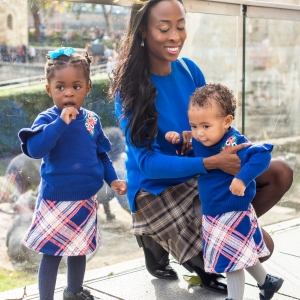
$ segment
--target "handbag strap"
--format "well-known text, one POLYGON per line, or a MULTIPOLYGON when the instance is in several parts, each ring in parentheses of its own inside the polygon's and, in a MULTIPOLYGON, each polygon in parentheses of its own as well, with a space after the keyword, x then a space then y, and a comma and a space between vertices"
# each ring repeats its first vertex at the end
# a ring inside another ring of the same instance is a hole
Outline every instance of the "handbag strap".
POLYGON ((178 57, 178 60, 186 70, 189 74, 193 80, 195 84, 196 84, 192 75, 189 68, 184 60, 180 57, 178 57))

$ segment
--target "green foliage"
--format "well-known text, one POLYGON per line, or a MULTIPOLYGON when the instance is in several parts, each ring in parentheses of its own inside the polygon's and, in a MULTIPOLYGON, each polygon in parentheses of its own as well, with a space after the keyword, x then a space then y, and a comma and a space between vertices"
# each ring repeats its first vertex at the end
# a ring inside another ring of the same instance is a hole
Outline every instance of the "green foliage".
MULTIPOLYGON (((23 272, 15 271, 11 271, 0 267, 0 292, 2 292, 17 288, 22 287, 33 284, 37 282, 37 279, 29 276, 29 275, 23 272)), ((20 295, 20 299, 21 297, 23 295, 20 295)))
POLYGON ((187 282, 192 286, 201 286, 202 284, 200 277, 196 275, 183 275, 183 279, 187 282))
POLYGON ((82 38, 79 34, 78 32, 74 31, 72 39, 65 40, 61 32, 53 32, 50 36, 45 39, 45 44, 47 44, 52 47, 59 47, 64 46, 68 47, 81 48, 85 48, 87 41, 87 40, 82 38))
MULTIPOLYGON (((24 127, 30 127, 30 126, 38 114, 53 105, 53 101, 48 95, 45 90, 44 84, 40 84, 34 87, 8 89, 0 92, 0 101, 1 105, 0 114, 0 154, 5 155, 16 154, 20 152, 20 144, 17 135, 19 130, 24 127)), ((107 99, 108 79, 92 79, 93 83, 93 86, 91 91, 85 102, 84 107, 95 112, 100 116, 102 125, 103 127, 116 126, 116 122, 114 112, 114 104, 107 99)))

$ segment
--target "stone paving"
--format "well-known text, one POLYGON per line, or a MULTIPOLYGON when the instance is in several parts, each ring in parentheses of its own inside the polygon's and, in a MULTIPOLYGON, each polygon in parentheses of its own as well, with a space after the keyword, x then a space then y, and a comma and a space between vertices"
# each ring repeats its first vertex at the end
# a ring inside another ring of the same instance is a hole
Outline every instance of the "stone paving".
MULTIPOLYGON (((129 261, 93 270, 87 272, 85 278, 84 286, 92 291, 93 294, 103 300, 111 300, 115 299, 124 300, 175 300, 183 299, 186 300, 224 300, 225 296, 220 294, 214 293, 199 286, 191 286, 183 279, 183 275, 192 275, 174 261, 172 261, 172 265, 177 271, 180 278, 176 281, 169 281, 156 279, 149 274, 145 268, 143 259, 136 259, 129 261)), ((264 263, 266 270, 270 273, 284 278, 284 284, 277 294, 274 295, 273 300, 289 300, 300 299, 300 217, 264 227, 273 236, 276 247, 271 259, 264 263)), ((259 300, 258 289, 253 279, 246 273, 246 283, 244 300, 259 300)), ((21 288, 1 293, 0 294, 0 299, 3 300, 19 299, 23 294, 23 289, 21 288)), ((61 300, 66 280, 65 276, 59 276, 56 289, 55 300, 61 300)), ((23 300, 35 300, 39 299, 38 294, 37 285, 32 285, 27 287, 27 297, 23 300)))

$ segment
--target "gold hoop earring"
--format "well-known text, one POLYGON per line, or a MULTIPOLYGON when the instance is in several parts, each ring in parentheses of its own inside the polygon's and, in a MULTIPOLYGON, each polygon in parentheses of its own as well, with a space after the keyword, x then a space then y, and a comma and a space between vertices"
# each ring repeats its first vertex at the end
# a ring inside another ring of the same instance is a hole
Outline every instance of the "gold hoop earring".
POLYGON ((142 37, 141 47, 144 47, 145 43, 144 44, 145 37, 142 37))

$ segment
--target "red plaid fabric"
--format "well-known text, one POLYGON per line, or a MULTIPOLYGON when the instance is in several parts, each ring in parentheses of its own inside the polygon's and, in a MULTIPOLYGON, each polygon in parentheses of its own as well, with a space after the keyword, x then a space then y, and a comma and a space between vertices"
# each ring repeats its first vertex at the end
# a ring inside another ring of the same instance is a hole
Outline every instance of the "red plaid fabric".
POLYGON ((97 214, 98 204, 95 196, 86 200, 74 201, 59 201, 45 200, 37 201, 39 204, 35 211, 32 223, 26 235, 23 240, 24 245, 32 250, 56 256, 76 256, 89 254, 94 251, 99 244, 100 238, 97 223, 97 214))
POLYGON ((251 203, 247 211, 236 211, 218 215, 214 217, 206 215, 203 215, 202 219, 203 241, 203 252, 206 272, 217 273, 230 272, 235 270, 242 269, 255 265, 260 257, 268 256, 270 253, 264 242, 260 228, 257 221, 257 217, 251 203))

